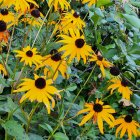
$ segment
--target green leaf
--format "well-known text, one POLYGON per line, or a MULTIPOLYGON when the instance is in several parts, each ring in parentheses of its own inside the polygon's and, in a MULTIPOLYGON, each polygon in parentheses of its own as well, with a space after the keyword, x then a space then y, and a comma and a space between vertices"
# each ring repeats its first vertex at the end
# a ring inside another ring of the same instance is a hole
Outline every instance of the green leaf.
POLYGON ((140 19, 135 16, 127 14, 123 14, 123 17, 132 25, 137 28, 140 28, 140 19))
POLYGON ((98 0, 97 3, 97 7, 104 6, 110 4, 112 2, 109 0, 98 0))
POLYGON ((139 0, 138 1, 134 0, 130 0, 130 3, 135 6, 140 8, 140 4, 139 0))
POLYGON ((74 91, 77 87, 78 86, 74 83, 73 83, 69 86, 68 86, 66 90, 70 91, 74 91))
POLYGON ((30 133, 29 134, 29 139, 32 140, 43 140, 43 137, 36 134, 30 133))
POLYGON ((13 120, 10 120, 2 124, 2 126, 8 134, 16 138, 16 140, 29 140, 29 138, 25 132, 25 131, 21 125, 17 122, 13 120))
POLYGON ((46 130, 50 133, 53 131, 52 127, 48 124, 44 123, 46 124, 40 124, 39 126, 46 130))
POLYGON ((54 138, 56 140, 69 140, 69 138, 64 134, 60 132, 56 132, 58 133, 55 133, 54 138))

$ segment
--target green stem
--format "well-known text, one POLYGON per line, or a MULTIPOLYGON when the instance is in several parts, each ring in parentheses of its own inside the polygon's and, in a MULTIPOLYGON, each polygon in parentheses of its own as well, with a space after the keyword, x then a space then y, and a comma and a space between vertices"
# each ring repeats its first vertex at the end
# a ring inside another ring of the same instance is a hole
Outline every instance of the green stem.
POLYGON ((38 102, 32 110, 31 110, 27 124, 26 131, 26 133, 28 133, 30 125, 33 115, 35 112, 39 104, 38 102))
POLYGON ((42 23, 39 29, 39 31, 38 31, 36 36, 33 42, 32 47, 33 48, 37 39, 42 28, 46 19, 48 16, 52 7, 52 5, 51 5, 47 13, 46 14, 45 18, 44 18, 42 23))
POLYGON ((95 64, 90 74, 85 82, 79 91, 76 96, 67 110, 64 116, 60 122, 59 124, 58 122, 58 124, 54 130, 48 138, 48 140, 50 140, 53 136, 54 134, 60 126, 61 122, 62 123, 69 112, 73 105, 73 104, 76 100, 84 88, 85 86, 88 82, 90 78, 91 77, 94 70, 96 66, 96 64, 95 64))

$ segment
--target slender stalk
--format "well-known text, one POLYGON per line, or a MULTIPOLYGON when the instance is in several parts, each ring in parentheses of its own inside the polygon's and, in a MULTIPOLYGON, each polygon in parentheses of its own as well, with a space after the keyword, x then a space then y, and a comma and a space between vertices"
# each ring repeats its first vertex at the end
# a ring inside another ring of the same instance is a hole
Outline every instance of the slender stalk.
POLYGON ((67 110, 64 116, 60 122, 58 124, 54 130, 48 138, 48 140, 52 140, 51 139, 56 131, 57 131, 60 126, 60 125, 64 120, 67 115, 72 107, 73 104, 76 100, 84 88, 85 86, 88 82, 90 78, 91 77, 94 70, 96 66, 96 64, 95 64, 92 70, 87 79, 79 91, 76 96, 67 110))
POLYGON ((39 29, 35 38, 33 42, 32 47, 33 48, 37 39, 42 28, 46 19, 48 16, 52 7, 52 5, 51 5, 44 19, 43 20, 43 21, 39 29))
POLYGON ((39 104, 38 102, 32 110, 31 110, 27 124, 26 131, 26 133, 28 133, 30 125, 33 115, 35 112, 39 104))

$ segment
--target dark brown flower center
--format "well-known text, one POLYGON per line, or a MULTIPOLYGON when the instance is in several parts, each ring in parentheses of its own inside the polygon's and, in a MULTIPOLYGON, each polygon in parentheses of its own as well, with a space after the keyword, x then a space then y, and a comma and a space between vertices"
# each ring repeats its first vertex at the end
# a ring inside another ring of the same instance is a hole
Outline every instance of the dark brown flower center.
POLYGON ((37 9, 35 9, 31 11, 31 15, 36 18, 40 17, 40 11, 37 9))
POLYGON ((95 112, 101 112, 103 109, 102 105, 97 103, 98 104, 94 104, 93 109, 95 112))
POLYGON ((123 80, 122 78, 121 85, 125 87, 128 86, 128 82, 124 79, 123 80))
POLYGON ((83 39, 80 38, 75 41, 75 46, 76 44, 77 48, 82 48, 84 46, 85 42, 83 39))
POLYGON ((128 115, 126 117, 125 115, 125 119, 124 117, 125 122, 130 123, 132 122, 132 116, 128 115))
POLYGON ((30 50, 26 52, 26 54, 28 57, 32 57, 33 56, 33 52, 30 50))
POLYGON ((0 32, 4 32, 7 28, 7 27, 6 23, 2 20, 0 20, 0 32))
POLYGON ((76 18, 80 17, 78 16, 80 15, 76 12, 72 15, 76 18))
POLYGON ((46 80, 43 78, 39 78, 35 80, 35 86, 40 89, 41 89, 45 88, 46 84, 46 80))
POLYGON ((50 51, 51 57, 51 58, 54 62, 55 60, 56 62, 61 60, 61 54, 55 49, 54 49, 50 51))
POLYGON ((118 67, 114 66, 110 68, 110 73, 114 76, 118 76, 120 73, 120 71, 118 67))
POLYGON ((2 15, 8 15, 8 10, 6 9, 2 9, 1 12, 2 15))
POLYGON ((97 59, 100 61, 104 60, 102 59, 104 58, 100 55, 97 55, 97 59))

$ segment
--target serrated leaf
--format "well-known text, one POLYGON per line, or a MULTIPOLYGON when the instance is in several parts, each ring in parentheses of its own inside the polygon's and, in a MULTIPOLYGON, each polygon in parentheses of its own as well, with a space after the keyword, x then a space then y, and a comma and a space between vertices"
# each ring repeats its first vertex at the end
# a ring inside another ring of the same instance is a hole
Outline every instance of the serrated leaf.
POLYGON ((16 138, 16 140, 29 140, 29 138, 25 132, 25 131, 21 125, 17 122, 13 120, 10 120, 2 124, 2 126, 8 134, 16 138))

